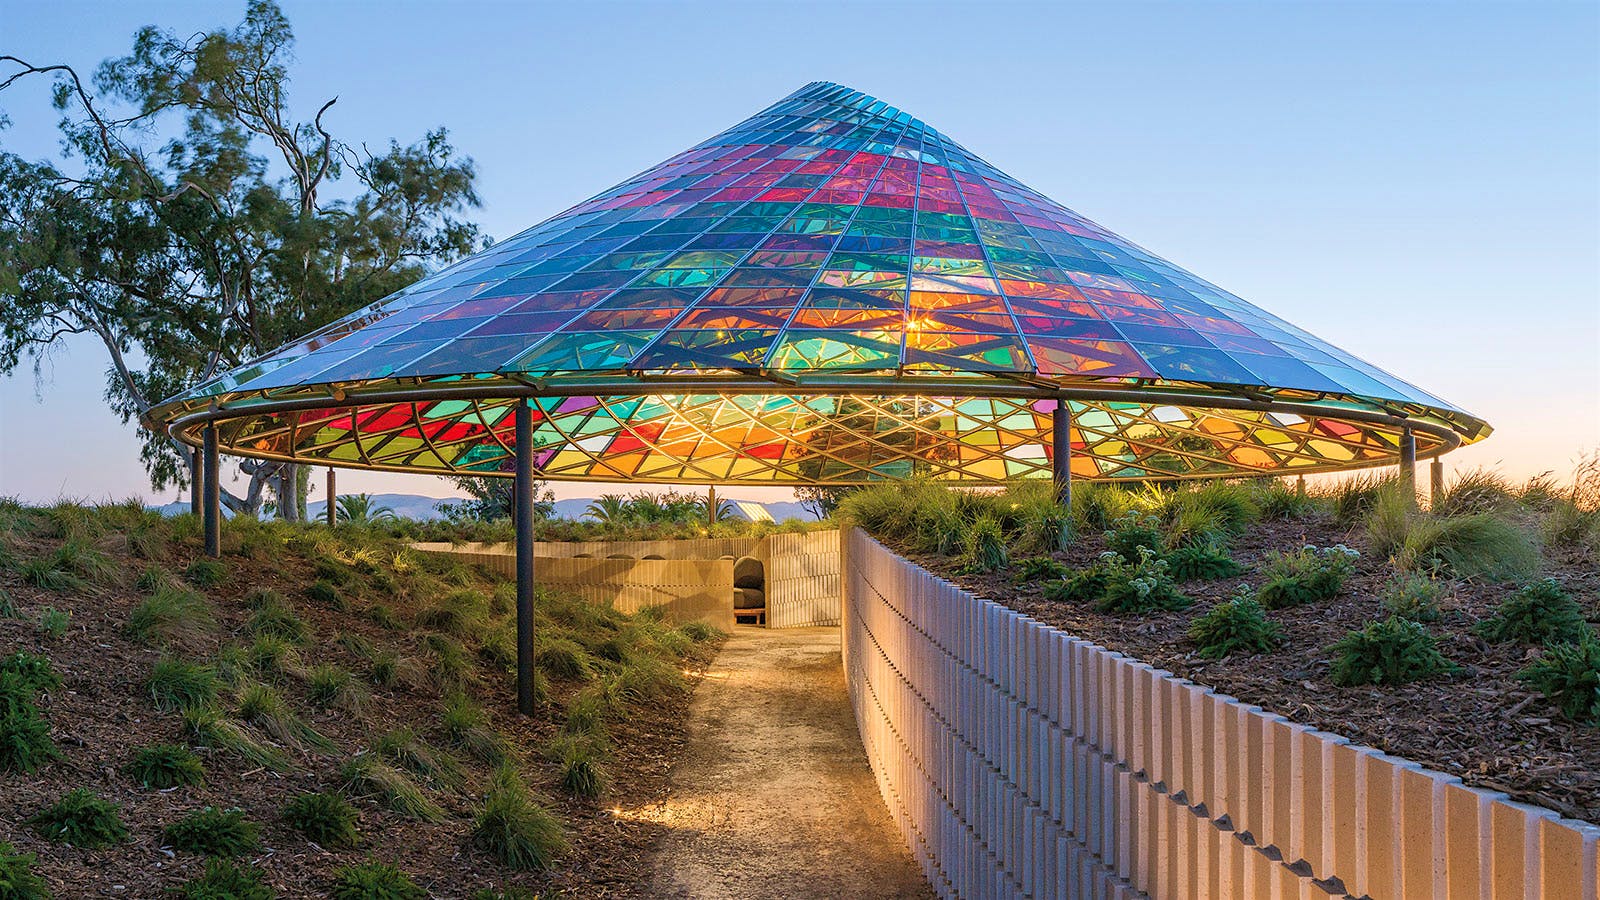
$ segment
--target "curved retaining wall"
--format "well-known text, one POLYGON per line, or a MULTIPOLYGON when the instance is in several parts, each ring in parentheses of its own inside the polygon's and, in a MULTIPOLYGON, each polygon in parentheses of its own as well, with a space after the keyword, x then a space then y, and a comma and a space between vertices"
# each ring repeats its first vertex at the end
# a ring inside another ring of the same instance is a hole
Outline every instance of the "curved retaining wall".
MULTIPOLYGON (((718 557, 751 555, 761 559, 765 570, 768 628, 839 625, 840 531, 827 529, 750 538, 596 542, 535 542, 535 579, 541 584, 576 594, 592 602, 612 603, 620 610, 631 613, 648 606, 663 606, 670 621, 681 623, 700 618, 725 629, 733 626, 732 562, 718 557), (643 560, 648 553, 663 556, 664 560, 643 560), (611 554, 627 554, 632 559, 608 559, 611 554)), ((422 552, 451 554, 510 578, 515 578, 515 550, 510 544, 450 543, 415 543, 411 547, 422 552)))
POLYGON ((855 528, 843 536, 843 644, 846 675, 862 739, 885 800, 930 882, 946 897, 1247 898, 1356 897, 1593 900, 1600 875, 1597 828, 1467 786, 1453 778, 1287 720, 1082 640, 959 589, 898 557, 855 528))

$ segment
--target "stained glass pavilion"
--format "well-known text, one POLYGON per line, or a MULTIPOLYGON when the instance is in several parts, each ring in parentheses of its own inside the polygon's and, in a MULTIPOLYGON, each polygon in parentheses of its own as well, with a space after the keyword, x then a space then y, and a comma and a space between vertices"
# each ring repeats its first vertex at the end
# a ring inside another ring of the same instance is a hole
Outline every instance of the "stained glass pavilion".
MULTIPOLYGON (((162 403, 147 418, 189 445, 203 446, 207 551, 219 551, 218 452, 266 459, 439 474, 515 474, 518 496, 529 497, 534 479, 688 483, 845 484, 919 474, 973 484, 1024 478, 1139 480, 1313 473, 1399 462, 1403 468, 1489 434, 1486 422, 1281 320, 1037 193, 906 112, 845 86, 813 82, 745 121, 562 213, 276 351, 162 403)), ((519 706, 532 712, 532 503, 517 504, 519 706)))
POLYGON ((1184 478, 1318 472, 1396 462, 1407 430, 1425 457, 1486 436, 1482 420, 1253 306, 1035 192, 919 120, 866 94, 819 81, 726 131, 501 243, 162 405, 151 417, 194 446, 212 422, 225 452, 264 458, 433 473, 510 473, 515 449, 512 409, 525 400, 532 408, 534 468, 547 479, 686 483, 835 484, 914 474, 978 483, 1051 474, 1055 402, 1070 409, 1071 475, 1091 479, 1184 478))

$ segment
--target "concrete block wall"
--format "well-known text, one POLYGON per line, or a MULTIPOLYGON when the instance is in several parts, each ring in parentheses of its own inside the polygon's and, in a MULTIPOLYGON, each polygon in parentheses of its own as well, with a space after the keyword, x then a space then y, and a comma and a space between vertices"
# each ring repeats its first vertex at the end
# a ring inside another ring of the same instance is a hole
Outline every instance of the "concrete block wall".
POLYGON ((846 675, 863 742, 886 804, 928 878, 942 896, 966 898, 1308 898, 1336 896, 1439 900, 1595 900, 1600 873, 1600 829, 1463 785, 1459 780, 1284 719, 1088 642, 958 589, 890 552, 858 530, 843 535, 842 638, 846 675))
MULTIPOLYGON (((837 529, 754 538, 706 539, 674 541, 536 542, 535 578, 540 585, 578 595, 592 602, 612 604, 629 614, 650 605, 665 606, 668 620, 678 624, 700 618, 725 629, 733 626, 732 562, 719 557, 751 555, 764 561, 768 627, 830 626, 839 624, 840 544, 837 529), (634 559, 607 559, 610 554, 627 554, 634 559), (649 554, 664 556, 664 560, 643 560, 649 554), (575 558, 582 552, 590 558, 575 558)), ((508 578, 515 577, 514 549, 508 544, 476 544, 420 543, 411 545, 419 551, 451 554, 508 578)))
POLYGON ((834 626, 840 623, 840 533, 837 529, 789 534, 774 534, 763 539, 753 554, 762 560, 764 567, 768 627, 834 626))

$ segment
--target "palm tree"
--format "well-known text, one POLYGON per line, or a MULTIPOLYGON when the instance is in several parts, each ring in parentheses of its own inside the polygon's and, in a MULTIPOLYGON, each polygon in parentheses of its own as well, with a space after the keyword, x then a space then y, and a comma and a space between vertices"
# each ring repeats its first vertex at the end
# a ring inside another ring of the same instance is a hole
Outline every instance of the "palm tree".
POLYGON ((586 507, 585 514, 603 524, 619 524, 631 518, 632 509, 627 498, 617 494, 603 494, 586 507))
POLYGON ((340 495, 337 499, 337 521, 353 524, 367 524, 394 520, 399 518, 390 507, 375 503, 373 497, 366 493, 340 495))

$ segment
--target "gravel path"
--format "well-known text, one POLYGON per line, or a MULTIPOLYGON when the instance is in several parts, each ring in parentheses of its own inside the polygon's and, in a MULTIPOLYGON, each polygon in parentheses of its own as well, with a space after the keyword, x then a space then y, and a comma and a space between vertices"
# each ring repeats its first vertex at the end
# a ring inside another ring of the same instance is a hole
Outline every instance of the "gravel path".
POLYGON ((837 628, 772 629, 737 628, 696 690, 689 714, 688 741, 670 775, 671 791, 659 806, 638 812, 668 828, 655 849, 650 896, 715 900, 739 898, 925 898, 933 896, 893 825, 864 756, 845 689, 837 628))

